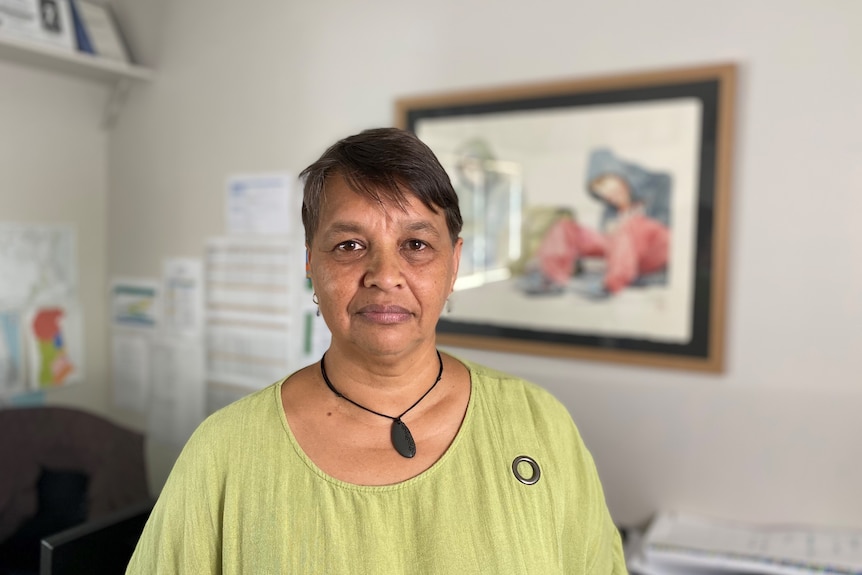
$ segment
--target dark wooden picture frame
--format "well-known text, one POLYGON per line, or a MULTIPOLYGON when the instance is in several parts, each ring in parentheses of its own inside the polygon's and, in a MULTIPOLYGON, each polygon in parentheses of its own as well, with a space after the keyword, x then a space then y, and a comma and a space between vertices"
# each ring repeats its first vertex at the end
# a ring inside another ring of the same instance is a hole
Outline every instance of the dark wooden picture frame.
POLYGON ((736 67, 732 64, 715 65, 400 98, 396 103, 396 124, 417 134, 437 154, 458 191, 465 222, 461 272, 452 299, 453 311, 440 317, 437 340, 444 345, 714 372, 723 370, 729 195, 736 67))

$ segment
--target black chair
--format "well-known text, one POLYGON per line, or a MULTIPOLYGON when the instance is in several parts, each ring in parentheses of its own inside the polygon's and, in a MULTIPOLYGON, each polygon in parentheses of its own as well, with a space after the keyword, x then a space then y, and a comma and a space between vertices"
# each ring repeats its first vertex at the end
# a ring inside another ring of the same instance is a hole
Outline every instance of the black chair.
POLYGON ((41 543, 40 566, 40 575, 88 575, 96 573, 103 575, 123 575, 130 560, 153 506, 153 502, 147 501, 137 505, 132 506, 110 516, 84 523, 43 539, 41 543))
POLYGON ((105 518, 136 504, 149 501, 143 434, 118 425, 98 415, 77 409, 58 407, 7 408, 0 410, 0 533, 0 575, 36 575, 39 571, 40 543, 43 538, 76 525, 105 518))

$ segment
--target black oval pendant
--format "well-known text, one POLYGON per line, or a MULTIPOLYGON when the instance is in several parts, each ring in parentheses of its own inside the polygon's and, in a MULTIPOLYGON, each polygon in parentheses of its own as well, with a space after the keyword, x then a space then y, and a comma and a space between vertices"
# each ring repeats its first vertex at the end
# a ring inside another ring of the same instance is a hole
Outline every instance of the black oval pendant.
POLYGON ((406 458, 411 458, 415 456, 416 450, 415 443, 409 428, 399 419, 394 419, 391 429, 391 439, 394 447, 399 454, 406 458))

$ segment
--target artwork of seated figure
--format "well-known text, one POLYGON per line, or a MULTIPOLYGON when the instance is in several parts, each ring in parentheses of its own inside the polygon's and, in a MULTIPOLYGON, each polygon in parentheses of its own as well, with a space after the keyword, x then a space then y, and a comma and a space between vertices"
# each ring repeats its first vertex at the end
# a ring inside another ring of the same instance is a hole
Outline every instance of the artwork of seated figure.
POLYGON ((587 173, 586 192, 605 206, 598 227, 594 229, 578 221, 573 209, 557 208, 554 219, 544 232, 528 264, 520 284, 524 292, 533 295, 561 294, 569 289, 590 297, 601 298, 616 294, 626 287, 661 284, 666 283, 671 231, 670 210, 671 179, 668 174, 649 171, 636 164, 620 159, 607 149, 596 149, 590 155, 587 173), (597 257, 603 262, 600 273, 590 273, 584 262, 597 257), (583 281, 573 283, 571 278, 581 274, 583 281))

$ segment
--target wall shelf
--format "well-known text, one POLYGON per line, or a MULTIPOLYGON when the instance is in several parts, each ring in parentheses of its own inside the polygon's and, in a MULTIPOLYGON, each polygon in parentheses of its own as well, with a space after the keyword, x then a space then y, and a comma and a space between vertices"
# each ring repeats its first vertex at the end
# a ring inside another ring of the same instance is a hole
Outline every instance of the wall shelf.
POLYGON ((87 54, 75 52, 67 52, 52 46, 0 35, 0 58, 9 61, 58 73, 62 73, 108 83, 112 83, 122 78, 141 81, 152 80, 153 74, 150 69, 117 61, 110 60, 87 54))
POLYGON ((68 75, 106 84, 113 88, 106 106, 104 123, 107 128, 112 125, 133 82, 146 82, 152 80, 154 76, 153 71, 148 68, 77 52, 67 52, 49 45, 44 45, 34 42, 0 35, 0 59, 15 63, 56 73, 68 75))

